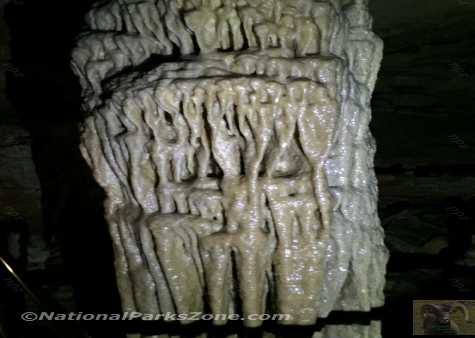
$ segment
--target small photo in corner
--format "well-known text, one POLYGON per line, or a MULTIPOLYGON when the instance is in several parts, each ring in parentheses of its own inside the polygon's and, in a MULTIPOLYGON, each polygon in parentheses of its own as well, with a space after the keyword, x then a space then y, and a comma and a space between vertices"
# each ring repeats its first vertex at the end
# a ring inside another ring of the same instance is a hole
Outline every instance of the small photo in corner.
POLYGON ((475 300, 413 300, 413 335, 418 336, 458 336, 475 336, 475 300))

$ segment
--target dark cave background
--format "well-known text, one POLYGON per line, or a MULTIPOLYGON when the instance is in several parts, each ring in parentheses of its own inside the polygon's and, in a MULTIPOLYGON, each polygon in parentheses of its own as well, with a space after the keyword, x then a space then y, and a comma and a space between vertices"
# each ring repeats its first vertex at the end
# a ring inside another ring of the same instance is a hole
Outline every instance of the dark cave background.
MULTIPOLYGON (((95 183, 78 150, 78 125, 81 120, 79 83, 69 68, 70 51, 81 28, 83 17, 93 0, 67 1, 4 0, 0 3, 0 100, 0 251, 41 299, 41 305, 33 304, 4 269, 0 271, 0 300, 0 322, 15 332, 11 337, 27 337, 42 334, 46 337, 81 337, 79 326, 86 327, 92 337, 121 337, 122 327, 118 324, 103 326, 75 323, 57 327, 21 322, 16 315, 26 308, 75 310, 87 313, 120 313, 120 305, 115 285, 111 245, 102 210, 103 193, 95 183)), ((474 299, 474 268, 454 263, 465 255, 471 244, 475 206, 475 113, 475 0, 403 0, 397 1, 371 0, 375 31, 385 40, 385 55, 373 100, 372 130, 377 141, 376 169, 380 186, 380 215, 392 257, 388 267, 387 304, 378 315, 384 319, 383 337, 410 335, 413 299, 474 299)))

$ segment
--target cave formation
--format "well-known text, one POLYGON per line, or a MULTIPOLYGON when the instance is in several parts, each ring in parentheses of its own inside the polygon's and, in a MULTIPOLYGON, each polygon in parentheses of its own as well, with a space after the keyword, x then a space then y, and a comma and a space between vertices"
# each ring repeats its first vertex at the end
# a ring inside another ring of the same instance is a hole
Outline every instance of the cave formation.
MULTIPOLYGON (((246 327, 258 327, 263 321, 249 318, 251 314, 276 313, 290 315, 281 324, 310 325, 334 311, 369 311, 384 304, 383 292, 388 255, 377 213, 377 184, 373 166, 375 144, 369 129, 371 114, 370 103, 382 57, 383 43, 372 31, 372 20, 365 0, 346 1, 276 0, 153 0, 98 2, 86 16, 87 28, 78 40, 72 56, 72 68, 79 77, 83 92, 83 107, 89 114, 82 125, 81 150, 97 181, 106 192, 105 211, 114 246, 117 280, 124 311, 148 313, 187 313, 209 311, 215 314, 241 313, 246 327)), ((380 325, 375 323, 369 326, 328 326, 313 337, 379 337, 380 325)), ((225 324, 225 320, 216 320, 214 324, 225 324)))

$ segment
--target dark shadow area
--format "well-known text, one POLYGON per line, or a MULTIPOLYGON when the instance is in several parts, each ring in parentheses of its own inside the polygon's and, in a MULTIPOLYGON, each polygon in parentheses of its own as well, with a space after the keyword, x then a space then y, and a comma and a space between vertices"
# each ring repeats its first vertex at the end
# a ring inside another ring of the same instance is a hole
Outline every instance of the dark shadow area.
MULTIPOLYGON (((57 248, 60 254, 48 260, 45 269, 23 272, 22 276, 31 288, 43 295, 40 308, 46 307, 60 312, 62 308, 52 296, 53 290, 64 285, 71 285, 74 291, 73 305, 77 310, 87 313, 119 313, 120 309, 113 268, 112 245, 103 216, 103 191, 97 185, 79 151, 79 134, 78 125, 82 117, 80 109, 80 90, 77 79, 69 68, 70 52, 82 25, 85 12, 90 6, 91 1, 13 1, 5 7, 5 15, 10 31, 11 62, 20 73, 8 75, 8 96, 14 107, 21 124, 30 133, 33 160, 40 182, 42 194, 41 202, 44 216, 44 234, 50 248, 57 248)), ((16 330, 16 337, 28 337, 40 329, 36 326, 24 322, 20 330, 16 330)), ((24 264, 13 261, 14 265, 21 271, 24 264)), ((102 331, 101 337, 119 337, 102 331)), ((15 314, 21 313, 19 308, 15 314)))

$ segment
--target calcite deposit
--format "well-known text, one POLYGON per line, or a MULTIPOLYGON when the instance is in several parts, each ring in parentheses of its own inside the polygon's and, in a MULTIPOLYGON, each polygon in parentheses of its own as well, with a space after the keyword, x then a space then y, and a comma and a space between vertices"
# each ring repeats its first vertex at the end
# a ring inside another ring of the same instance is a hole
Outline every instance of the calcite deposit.
MULTIPOLYGON (((186 313, 210 311, 215 314, 241 314, 247 327, 259 326, 263 323, 249 315, 265 313, 279 313, 289 315, 281 324, 308 325, 336 310, 367 311, 382 305, 387 252, 377 214, 377 184, 373 167, 375 145, 368 127, 371 117, 370 102, 382 56, 382 41, 373 34, 366 1, 257 0, 113 0, 99 2, 87 15, 87 29, 81 36, 73 53, 72 65, 82 84, 84 108, 89 114, 82 126, 82 153, 107 195, 105 211, 114 245, 117 276, 124 311, 137 311, 145 313, 186 313)), ((354 326, 348 330, 352 337, 378 337, 378 324, 364 330, 354 326)), ((330 328, 314 337, 329 337, 346 328, 330 328)), ((225 324, 225 320, 217 319, 215 324, 225 324)))

